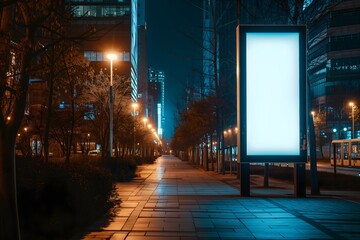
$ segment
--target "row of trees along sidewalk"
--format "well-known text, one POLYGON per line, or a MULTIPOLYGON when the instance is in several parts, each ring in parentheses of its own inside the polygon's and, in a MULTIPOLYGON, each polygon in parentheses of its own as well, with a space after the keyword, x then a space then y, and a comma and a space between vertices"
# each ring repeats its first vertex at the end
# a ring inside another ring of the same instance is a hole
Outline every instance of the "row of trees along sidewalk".
MULTIPOLYGON (((193 149, 201 143, 205 143, 206 149, 209 141, 209 135, 211 138, 211 150, 213 145, 212 137, 214 133, 216 137, 216 160, 218 164, 220 155, 224 158, 224 148, 220 150, 221 141, 224 141, 224 120, 226 114, 224 110, 228 103, 224 102, 223 93, 223 88, 230 84, 227 82, 222 82, 226 77, 219 76, 219 66, 226 61, 232 62, 235 67, 236 59, 220 59, 219 46, 218 40, 221 26, 221 20, 233 6, 231 6, 237 4, 237 19, 233 19, 225 25, 235 22, 240 23, 240 14, 244 13, 248 14, 248 19, 251 19, 251 24, 272 24, 281 22, 291 24, 305 24, 303 7, 307 0, 285 1, 280 0, 268 1, 263 4, 256 3, 254 9, 239 0, 235 2, 229 1, 225 3, 218 0, 210 0, 207 11, 211 21, 208 31, 212 37, 209 44, 210 48, 202 49, 210 53, 211 59, 202 59, 202 61, 206 60, 211 62, 210 65, 212 69, 207 73, 202 73, 211 78, 213 88, 213 96, 205 96, 203 100, 190 106, 187 112, 182 112, 179 126, 175 130, 174 136, 172 142, 172 148, 176 151, 183 151, 188 155, 189 149, 193 149), (197 106, 205 104, 208 101, 212 103, 213 109, 204 115, 196 112, 197 106), (214 125, 210 132, 204 131, 206 125, 198 126, 197 123, 204 123, 204 121, 210 121, 214 125), (217 5, 221 6, 222 2, 224 5, 224 12, 217 13, 217 5), (274 14, 272 10, 274 6, 277 6, 281 14, 274 14), (223 151, 221 155, 219 151, 223 151)), ((316 170, 315 139, 313 124, 313 120, 310 114, 308 115, 310 142, 312 151, 310 155, 311 160, 312 186, 312 193, 319 194, 316 170)), ((311 96, 308 96, 308 105, 310 108, 310 100, 311 96)), ((311 88, 308 81, 308 93, 311 88)), ((196 6, 203 10, 201 6, 196 6)), ((223 174, 225 169, 223 165, 223 174)), ((224 164, 224 159, 221 160, 224 164)))
MULTIPOLYGON (((20 232, 17 205, 15 154, 16 139, 26 120, 26 124, 30 124, 29 133, 39 136, 41 143, 43 160, 48 163, 49 155, 50 140, 57 142, 65 159, 66 164, 70 163, 71 152, 76 150, 75 144, 81 132, 86 131, 91 133, 92 139, 98 140, 102 148, 103 160, 109 152, 109 121, 108 100, 109 75, 106 71, 95 72, 79 50, 79 46, 85 41, 97 40, 99 36, 103 35, 110 29, 95 29, 91 27, 76 36, 70 34, 70 26, 72 19, 72 8, 61 0, 44 0, 40 1, 32 0, 8 0, 0 3, 0 118, 0 239, 20 239, 20 232), (27 101, 30 82, 33 78, 40 79, 46 82, 45 96, 40 96, 43 100, 42 107, 28 106, 27 101), (59 108, 60 101, 64 99, 66 103, 63 108, 59 108), (24 113, 30 109, 29 115, 24 119, 24 113)), ((129 79, 115 75, 114 80, 114 138, 116 146, 122 146, 123 152, 117 155, 131 154, 132 142, 132 132, 134 121, 130 120, 130 88, 129 79)), ((139 127, 136 138, 138 142, 145 141, 147 132, 139 127)), ((32 152, 28 141, 25 141, 24 153, 31 156, 32 152)), ((141 126, 140 120, 134 123, 141 126)))

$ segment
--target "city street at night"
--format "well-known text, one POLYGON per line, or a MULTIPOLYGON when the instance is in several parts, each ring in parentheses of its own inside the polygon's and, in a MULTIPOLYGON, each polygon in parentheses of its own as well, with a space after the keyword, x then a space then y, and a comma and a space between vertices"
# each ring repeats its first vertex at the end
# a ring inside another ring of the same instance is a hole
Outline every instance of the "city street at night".
POLYGON ((360 0, 51 0, 1 0, 0 5, 0 240, 136 240, 287 239, 341 239, 360 240, 360 0))
POLYGON ((143 240, 152 239, 156 240, 187 239, 311 239, 360 239, 360 203, 330 196, 320 197, 295 198, 283 195, 261 198, 256 197, 246 198, 239 197, 239 189, 223 183, 221 175, 207 172, 177 158, 172 156, 163 156, 152 165, 144 165, 139 168, 139 176, 132 182, 118 184, 117 188, 122 201, 119 208, 111 219, 103 219, 95 224, 82 235, 82 239, 112 239, 143 240))

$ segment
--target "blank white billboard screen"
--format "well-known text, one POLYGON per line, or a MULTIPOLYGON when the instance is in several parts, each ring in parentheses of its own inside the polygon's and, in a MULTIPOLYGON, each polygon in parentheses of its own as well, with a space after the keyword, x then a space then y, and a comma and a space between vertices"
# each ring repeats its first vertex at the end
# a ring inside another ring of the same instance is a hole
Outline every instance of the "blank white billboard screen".
POLYGON ((299 33, 292 33, 246 33, 246 97, 247 155, 279 155, 296 156, 300 155, 300 98, 299 94, 300 90, 299 71, 299 33))

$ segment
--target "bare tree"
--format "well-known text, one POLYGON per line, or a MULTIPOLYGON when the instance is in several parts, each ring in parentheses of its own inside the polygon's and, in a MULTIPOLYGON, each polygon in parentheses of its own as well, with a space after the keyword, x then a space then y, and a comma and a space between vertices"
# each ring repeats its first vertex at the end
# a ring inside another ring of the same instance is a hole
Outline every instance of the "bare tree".
POLYGON ((83 102, 81 102, 81 97, 83 90, 84 83, 90 80, 92 76, 92 72, 89 66, 89 62, 85 59, 83 55, 75 46, 71 45, 67 47, 65 46, 67 50, 62 52, 60 60, 57 64, 58 73, 54 87, 55 102, 59 104, 62 100, 64 104, 62 109, 58 109, 53 113, 55 117, 51 122, 50 133, 52 138, 54 138, 59 144, 65 156, 65 162, 69 164, 71 149, 74 144, 75 132, 79 132, 80 125, 84 115, 83 111, 84 109, 83 102))
MULTIPOLYGON (((104 73, 102 70, 100 73, 94 77, 91 81, 84 83, 83 101, 88 104, 88 108, 85 114, 90 126, 91 131, 96 138, 99 139, 102 150, 102 156, 106 157, 109 152, 109 79, 109 75, 104 73)), ((131 104, 130 93, 129 95, 130 88, 129 79, 115 75, 113 82, 114 110, 114 132, 117 132, 125 137, 131 135, 130 133, 121 133, 125 124, 129 122, 127 117, 129 114, 129 108, 131 104)), ((126 126, 127 131, 131 131, 126 126)))
POLYGON ((15 171, 15 143, 17 132, 21 124, 25 110, 29 80, 31 76, 35 75, 34 63, 39 54, 45 51, 47 46, 42 44, 43 33, 48 23, 53 23, 57 21, 61 21, 61 18, 64 1, 38 1, 32 0, 16 1, 2 1, 0 6, 1 20, 0 36, 1 40, 0 45, 1 58, 0 75, 0 185, 0 239, 18 239, 20 235, 17 213, 15 171))

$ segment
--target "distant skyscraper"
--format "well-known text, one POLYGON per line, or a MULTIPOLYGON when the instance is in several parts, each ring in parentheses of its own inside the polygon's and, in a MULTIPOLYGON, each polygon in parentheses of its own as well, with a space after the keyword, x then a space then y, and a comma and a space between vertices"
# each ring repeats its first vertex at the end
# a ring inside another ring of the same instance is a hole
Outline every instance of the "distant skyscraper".
POLYGON ((218 85, 218 93, 224 102, 224 106, 221 110, 224 117, 224 125, 236 125, 236 120, 236 45, 235 32, 240 18, 240 24, 287 24, 289 21, 288 14, 282 8, 282 4, 286 1, 270 0, 243 0, 239 2, 238 0, 229 0, 225 1, 217 0, 203 0, 203 81, 203 94, 208 95, 215 92, 214 79, 214 54, 216 54, 216 58, 218 85), (216 24, 216 46, 214 49, 214 29, 212 15, 213 13, 216 24), (240 14, 238 17, 238 4, 241 3, 240 8, 240 14))
POLYGON ((213 21, 212 21, 210 5, 209 0, 203 0, 203 47, 202 45, 203 51, 203 71, 202 76, 203 82, 201 90, 201 95, 206 96, 215 93, 214 80, 214 51, 213 46, 214 42, 213 33, 213 21))
POLYGON ((148 108, 149 112, 149 118, 152 119, 153 123, 157 125, 158 132, 159 138, 163 138, 164 133, 165 119, 164 115, 165 111, 165 94, 164 90, 165 78, 165 73, 162 71, 156 70, 152 68, 149 68, 149 75, 148 92, 149 104, 148 108))

